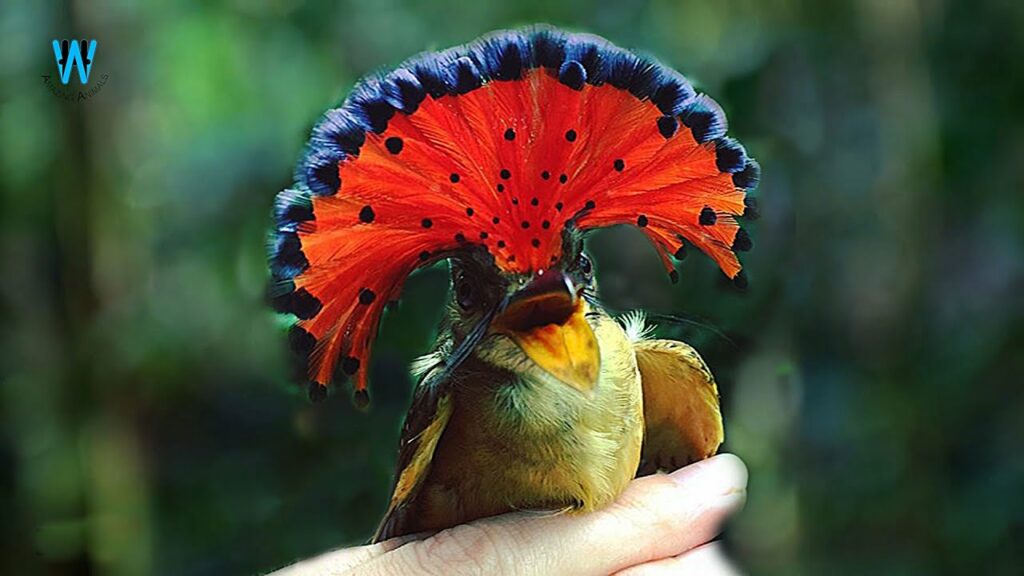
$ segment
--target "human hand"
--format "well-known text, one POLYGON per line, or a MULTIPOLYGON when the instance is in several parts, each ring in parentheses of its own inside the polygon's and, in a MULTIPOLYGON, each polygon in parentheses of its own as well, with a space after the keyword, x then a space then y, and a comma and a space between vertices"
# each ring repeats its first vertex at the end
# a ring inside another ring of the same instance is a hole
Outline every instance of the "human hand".
POLYGON ((519 512, 483 519, 429 535, 422 534, 395 538, 381 543, 329 552, 275 572, 272 576, 304 576, 349 575, 354 576, 500 574, 618 575, 638 576, 668 574, 728 575, 737 573, 711 539, 717 535, 724 520, 742 507, 746 494, 747 472, 741 460, 725 453, 670 473, 635 479, 612 506, 591 513, 548 515, 519 512))

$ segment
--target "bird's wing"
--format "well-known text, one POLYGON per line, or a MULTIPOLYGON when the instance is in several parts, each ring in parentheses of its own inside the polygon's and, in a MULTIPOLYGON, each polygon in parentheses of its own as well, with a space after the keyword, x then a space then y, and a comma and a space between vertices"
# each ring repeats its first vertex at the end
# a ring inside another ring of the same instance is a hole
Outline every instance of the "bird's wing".
POLYGON ((410 520, 410 508, 430 469, 436 447, 448 423, 452 411, 448 387, 442 383, 435 385, 422 385, 418 386, 402 431, 396 479, 392 496, 388 509, 373 538, 373 542, 379 542, 406 533, 410 520))
POLYGON ((713 455, 723 441, 724 435, 717 388, 713 376, 695 349, 685 343, 669 340, 644 340, 633 343, 642 380, 646 432, 638 475, 645 475, 661 469, 671 470, 713 455))

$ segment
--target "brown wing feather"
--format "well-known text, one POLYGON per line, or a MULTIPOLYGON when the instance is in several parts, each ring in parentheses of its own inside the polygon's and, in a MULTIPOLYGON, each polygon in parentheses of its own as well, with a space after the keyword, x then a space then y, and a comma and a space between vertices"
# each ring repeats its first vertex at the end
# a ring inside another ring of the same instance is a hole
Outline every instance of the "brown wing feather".
POLYGON ((402 430, 396 480, 390 504, 372 540, 374 543, 408 533, 411 520, 409 515, 419 489, 430 470, 435 450, 451 416, 451 404, 446 386, 442 383, 430 386, 418 386, 402 430))
POLYGON ((724 440, 724 432, 719 404, 718 391, 713 376, 697 352, 685 343, 669 340, 647 340, 633 343, 642 380, 646 432, 638 475, 650 474, 660 469, 673 470, 687 464, 713 455, 724 440))

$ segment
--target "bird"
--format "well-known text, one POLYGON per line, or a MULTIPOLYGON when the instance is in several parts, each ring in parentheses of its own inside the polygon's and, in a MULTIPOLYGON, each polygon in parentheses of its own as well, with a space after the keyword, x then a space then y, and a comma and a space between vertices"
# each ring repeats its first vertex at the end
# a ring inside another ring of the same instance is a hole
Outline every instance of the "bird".
POLYGON ((595 36, 540 25, 491 33, 465 45, 419 55, 360 81, 340 105, 325 112, 312 130, 291 186, 277 194, 268 244, 272 306, 295 320, 288 335, 312 400, 321 400, 334 380, 351 378, 356 406, 368 406, 368 369, 376 333, 388 303, 400 298, 405 280, 419 268, 448 265, 450 285, 437 341, 411 368, 418 380, 402 431, 392 496, 372 541, 446 528, 515 510, 576 514, 600 509, 612 502, 636 476, 679 467, 715 454, 725 438, 716 380, 698 352, 685 342, 653 338, 642 312, 613 316, 599 298, 596 266, 585 246, 589 232, 618 224, 636 227, 649 239, 673 284, 689 245, 710 256, 729 280, 744 289, 747 280, 737 255, 753 245, 740 220, 755 218, 760 165, 730 136, 723 109, 672 68, 595 36))

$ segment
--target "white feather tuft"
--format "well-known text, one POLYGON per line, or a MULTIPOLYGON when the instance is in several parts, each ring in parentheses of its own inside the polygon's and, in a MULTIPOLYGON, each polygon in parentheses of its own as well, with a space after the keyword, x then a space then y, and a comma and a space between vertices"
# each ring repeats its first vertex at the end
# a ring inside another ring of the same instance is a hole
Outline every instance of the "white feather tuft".
POLYGON ((625 313, 617 319, 622 326, 629 340, 635 343, 649 338, 653 333, 656 327, 654 324, 648 325, 646 321, 646 316, 644 312, 640 310, 636 310, 625 313))
POLYGON ((412 361, 410 367, 410 371, 413 378, 417 379, 421 377, 434 367, 443 362, 445 355, 444 350, 437 350, 421 356, 412 361))

